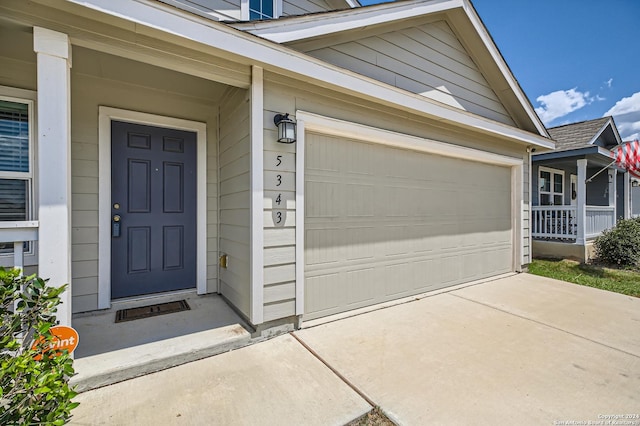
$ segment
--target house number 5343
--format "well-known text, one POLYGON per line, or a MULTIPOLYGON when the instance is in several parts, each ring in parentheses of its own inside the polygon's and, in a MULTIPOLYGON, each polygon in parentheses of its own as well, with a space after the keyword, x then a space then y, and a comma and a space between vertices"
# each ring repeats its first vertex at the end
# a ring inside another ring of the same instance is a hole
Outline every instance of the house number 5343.
MULTIPOLYGON (((280 226, 284 226, 285 221, 285 217, 286 211, 280 210, 273 210, 273 217, 274 225, 278 227, 280 226)), ((277 188, 283 185, 283 177, 281 174, 277 174, 275 178, 276 180, 275 184, 277 188)), ((283 160, 282 162, 283 155, 277 155, 275 161, 275 167, 278 168, 282 166, 283 160)), ((278 193, 274 201, 275 205, 281 208, 282 202, 282 194, 278 193)))

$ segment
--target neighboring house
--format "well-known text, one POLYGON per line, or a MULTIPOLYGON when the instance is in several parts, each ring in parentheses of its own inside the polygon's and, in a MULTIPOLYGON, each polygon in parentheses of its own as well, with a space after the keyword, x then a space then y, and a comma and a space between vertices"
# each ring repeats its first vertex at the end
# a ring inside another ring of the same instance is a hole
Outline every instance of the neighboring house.
POLYGON ((554 151, 533 155, 532 181, 537 183, 532 190, 532 214, 533 256, 546 256, 574 257, 582 261, 588 260, 593 254, 592 245, 593 239, 606 229, 611 229, 620 218, 629 218, 632 210, 630 190, 632 177, 613 163, 611 151, 622 143, 612 117, 603 118, 565 125, 547 129, 557 147, 554 151))
POLYGON ((256 329, 322 317, 437 289, 522 270, 530 261, 529 152, 553 149, 553 143, 468 0, 405 1, 365 7, 348 0, 273 1, 33 0, 5 0, 0 3, 1 58, 0 83, 2 192, 4 264, 23 264, 56 284, 71 283, 58 316, 63 324, 73 324, 75 313, 108 309, 115 300, 136 300, 158 293, 189 289, 198 294, 219 293, 256 329), (279 143, 274 117, 288 113, 298 129, 296 143, 279 143), (245 22, 221 22, 255 17, 280 17, 284 18, 245 22))

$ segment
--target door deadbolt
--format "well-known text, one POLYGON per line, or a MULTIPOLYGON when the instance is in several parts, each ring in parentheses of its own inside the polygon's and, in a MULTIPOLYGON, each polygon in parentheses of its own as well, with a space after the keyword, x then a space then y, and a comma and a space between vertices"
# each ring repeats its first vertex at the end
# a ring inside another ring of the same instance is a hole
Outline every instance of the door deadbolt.
POLYGON ((115 222, 119 222, 121 218, 119 215, 114 215, 113 217, 113 221, 115 222))

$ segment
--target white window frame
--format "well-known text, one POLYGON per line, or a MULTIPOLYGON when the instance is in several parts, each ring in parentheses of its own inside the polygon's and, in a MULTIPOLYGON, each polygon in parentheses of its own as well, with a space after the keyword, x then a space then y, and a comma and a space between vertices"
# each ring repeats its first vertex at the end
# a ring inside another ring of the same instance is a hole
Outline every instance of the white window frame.
MULTIPOLYGON (((26 221, 33 221, 37 220, 37 174, 35 168, 37 160, 35 137, 37 133, 36 123, 36 106, 37 92, 29 90, 21 89, 5 86, 0 86, 0 100, 26 104, 28 108, 29 132, 28 148, 29 152, 29 172, 12 172, 0 171, 0 179, 20 179, 28 181, 27 190, 28 194, 27 207, 27 214, 26 221)), ((38 264, 37 253, 37 241, 32 241, 29 246, 29 250, 24 252, 24 266, 33 266, 38 264)), ((12 267, 14 264, 14 253, 0 253, 0 266, 7 267, 12 267)), ((1 222, 4 227, 15 225, 16 227, 25 222, 17 221, 7 221, 1 222)))
POLYGON ((550 168, 548 167, 540 166, 538 172, 538 203, 542 206, 542 195, 549 195, 551 203, 550 205, 558 205, 553 202, 556 195, 561 195, 562 204, 559 205, 565 205, 565 198, 564 196, 566 184, 565 183, 565 172, 562 170, 550 168), (542 172, 550 173, 550 191, 543 191, 543 190, 540 184, 541 176, 542 172), (554 175, 562 175, 562 193, 555 192, 554 183, 554 175))
MULTIPOLYGON (((249 0, 241 0, 241 19, 245 21, 250 21, 250 15, 249 0)), ((273 19, 276 19, 282 16, 283 4, 282 0, 273 0, 273 8, 274 14, 273 19)))

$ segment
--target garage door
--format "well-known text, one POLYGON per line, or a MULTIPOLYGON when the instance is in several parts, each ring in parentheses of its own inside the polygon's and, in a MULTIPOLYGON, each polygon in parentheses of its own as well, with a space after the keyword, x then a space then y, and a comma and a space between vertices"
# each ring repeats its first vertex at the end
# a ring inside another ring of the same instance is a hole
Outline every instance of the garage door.
POLYGON ((512 271, 511 171, 509 167, 498 166, 310 133, 306 135, 305 174, 305 319, 312 319, 512 271))

